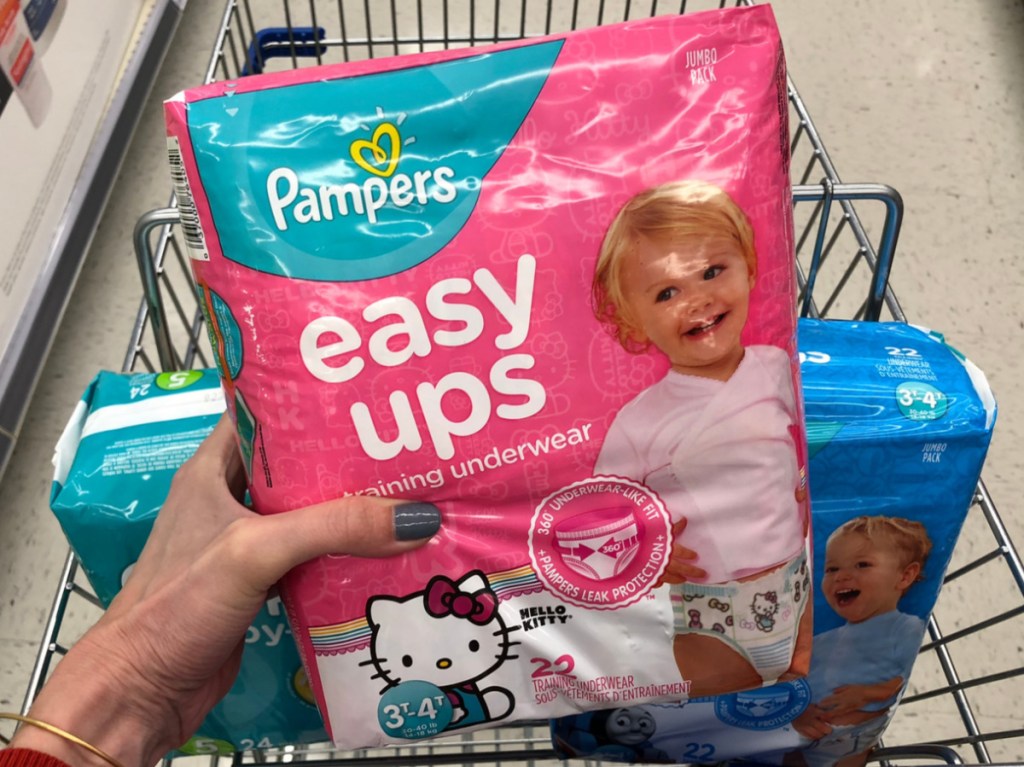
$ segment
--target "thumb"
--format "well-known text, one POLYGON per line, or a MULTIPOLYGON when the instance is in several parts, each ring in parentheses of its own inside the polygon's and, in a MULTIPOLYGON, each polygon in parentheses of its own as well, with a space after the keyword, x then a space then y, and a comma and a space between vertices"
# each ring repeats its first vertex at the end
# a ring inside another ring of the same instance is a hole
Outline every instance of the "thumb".
POLYGON ((319 556, 329 554, 347 554, 365 557, 385 557, 394 556, 420 547, 439 530, 441 522, 440 510, 432 504, 364 496, 350 496, 295 510, 263 517, 251 528, 253 540, 245 558, 256 589, 267 590, 293 567, 319 556))

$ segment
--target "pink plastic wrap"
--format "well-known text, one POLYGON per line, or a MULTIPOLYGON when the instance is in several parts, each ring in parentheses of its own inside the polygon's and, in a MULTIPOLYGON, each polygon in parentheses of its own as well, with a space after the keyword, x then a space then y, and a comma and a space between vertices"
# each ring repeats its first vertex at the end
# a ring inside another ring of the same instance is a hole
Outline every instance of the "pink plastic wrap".
POLYGON ((805 673, 807 508, 794 341, 793 252, 784 59, 770 8, 762 7, 651 19, 512 44, 305 69, 211 85, 181 94, 166 104, 170 148, 194 271, 259 512, 273 514, 348 494, 384 495, 437 504, 443 529, 427 546, 396 561, 327 557, 293 570, 283 585, 291 624, 328 729, 342 747, 398 742, 506 721, 752 687, 805 673))

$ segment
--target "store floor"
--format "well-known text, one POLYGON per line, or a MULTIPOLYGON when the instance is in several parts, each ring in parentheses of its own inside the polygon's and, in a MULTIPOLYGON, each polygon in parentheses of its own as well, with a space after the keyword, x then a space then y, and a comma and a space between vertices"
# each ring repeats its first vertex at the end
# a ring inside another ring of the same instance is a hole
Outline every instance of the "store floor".
MULTIPOLYGON (((984 476, 1014 540, 1024 543, 1024 352, 1024 218, 1019 214, 1024 195, 1024 5, 1018 0, 954 3, 875 0, 823 3, 818 0, 779 0, 775 3, 792 74, 844 181, 887 182, 903 194, 907 212, 891 282, 911 320, 940 330, 987 373, 1000 405, 1000 417, 984 476)), ((147 210, 165 205, 169 198, 160 100, 202 80, 221 15, 220 3, 189 2, 173 48, 146 108, 61 326, 0 489, 0 711, 20 707, 67 547, 48 507, 52 448, 79 395, 98 369, 120 369, 141 293, 130 243, 133 224, 147 210)), ((1024 665, 1019 629, 991 636, 979 658, 980 673, 1024 665)), ((990 609, 987 592, 958 590, 945 607, 954 627, 990 609)), ((1019 701, 1006 694, 980 706, 996 727, 1019 726, 1019 701)), ((914 717, 897 719, 894 738, 934 737, 914 717)), ((992 751, 1004 760, 1024 759, 1020 738, 992 751)), ((985 544, 968 533, 959 549, 978 552, 985 544)), ((68 619, 85 625, 92 617, 71 615, 68 619)))

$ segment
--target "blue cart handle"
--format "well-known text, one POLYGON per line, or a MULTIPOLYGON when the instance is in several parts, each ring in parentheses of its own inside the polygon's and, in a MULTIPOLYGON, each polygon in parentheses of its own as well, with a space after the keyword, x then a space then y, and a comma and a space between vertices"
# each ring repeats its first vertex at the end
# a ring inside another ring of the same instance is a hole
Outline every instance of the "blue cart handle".
POLYGON ((307 58, 319 56, 325 52, 326 47, 317 43, 326 36, 326 30, 321 27, 299 27, 295 28, 281 27, 271 27, 256 31, 247 52, 247 60, 241 72, 242 76, 262 73, 266 61, 271 58, 290 56, 307 58))

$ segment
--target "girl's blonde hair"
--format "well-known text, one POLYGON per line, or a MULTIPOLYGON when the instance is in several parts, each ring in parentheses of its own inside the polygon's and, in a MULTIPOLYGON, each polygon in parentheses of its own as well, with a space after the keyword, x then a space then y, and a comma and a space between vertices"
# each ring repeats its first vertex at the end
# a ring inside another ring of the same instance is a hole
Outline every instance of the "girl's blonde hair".
MULTIPOLYGON (((925 527, 922 523, 904 518, 883 516, 861 516, 848 521, 834 531, 829 537, 827 546, 842 535, 859 534, 874 542, 882 541, 890 546, 898 555, 901 567, 905 568, 912 563, 919 563, 922 572, 933 545, 925 527)), ((923 580, 923 575, 919 575, 917 581, 923 580)))
POLYGON ((745 214, 724 190, 705 181, 685 180, 665 184, 643 191, 629 200, 618 213, 607 230, 598 258, 592 284, 593 307, 596 319, 611 326, 618 341, 629 351, 640 352, 647 346, 636 341, 636 335, 640 329, 626 306, 621 285, 623 263, 642 237, 658 243, 677 243, 689 239, 704 240, 727 240, 737 245, 745 258, 751 276, 756 278, 757 262, 753 231, 745 214))

